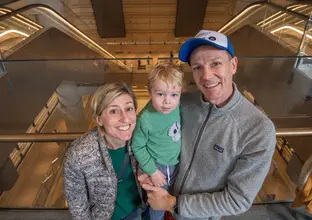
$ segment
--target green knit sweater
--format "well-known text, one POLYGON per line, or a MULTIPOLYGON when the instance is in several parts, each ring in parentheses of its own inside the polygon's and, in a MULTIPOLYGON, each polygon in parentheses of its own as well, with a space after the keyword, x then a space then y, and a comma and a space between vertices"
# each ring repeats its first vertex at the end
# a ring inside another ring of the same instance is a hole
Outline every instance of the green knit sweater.
POLYGON ((151 101, 149 101, 147 105, 143 108, 138 117, 136 127, 133 135, 132 142, 132 149, 136 158, 139 163, 142 170, 146 173, 150 175, 154 173, 157 169, 155 164, 170 165, 174 165, 178 164, 180 151, 181 140, 180 112, 178 107, 169 114, 164 114, 157 111, 153 108, 151 101))

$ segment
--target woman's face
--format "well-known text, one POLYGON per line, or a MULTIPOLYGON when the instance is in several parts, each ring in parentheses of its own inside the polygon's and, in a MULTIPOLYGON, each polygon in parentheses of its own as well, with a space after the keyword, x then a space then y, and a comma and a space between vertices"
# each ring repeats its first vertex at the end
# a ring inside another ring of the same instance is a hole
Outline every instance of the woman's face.
POLYGON ((98 116, 97 121, 98 125, 103 126, 105 131, 105 134, 111 137, 122 141, 126 141, 131 139, 133 131, 135 127, 136 123, 136 114, 133 100, 129 94, 123 94, 113 100, 106 109, 103 110, 101 116, 98 116))

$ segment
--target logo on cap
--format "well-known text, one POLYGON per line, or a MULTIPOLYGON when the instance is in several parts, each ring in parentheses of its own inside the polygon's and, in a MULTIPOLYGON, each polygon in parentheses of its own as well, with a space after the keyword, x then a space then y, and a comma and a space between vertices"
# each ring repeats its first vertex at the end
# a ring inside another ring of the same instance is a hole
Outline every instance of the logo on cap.
POLYGON ((210 36, 208 39, 212 41, 215 41, 217 39, 213 36, 210 36))

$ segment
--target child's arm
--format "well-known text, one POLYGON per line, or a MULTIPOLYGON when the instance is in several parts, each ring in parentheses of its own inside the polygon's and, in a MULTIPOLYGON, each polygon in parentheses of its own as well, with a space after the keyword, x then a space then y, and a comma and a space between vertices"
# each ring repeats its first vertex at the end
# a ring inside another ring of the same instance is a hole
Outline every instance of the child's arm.
POLYGON ((147 148, 148 136, 149 130, 148 125, 143 119, 139 118, 136 123, 136 126, 133 134, 132 141, 132 149, 136 159, 140 165, 140 166, 143 171, 149 175, 153 174, 157 169, 156 165, 153 159, 149 153, 147 148))
POLYGON ((157 185, 162 184, 164 185, 166 182, 165 176, 158 170, 157 169, 156 165, 153 159, 148 151, 147 146, 149 130, 148 125, 143 119, 139 118, 137 121, 135 130, 134 131, 132 139, 132 149, 136 159, 140 165, 141 169, 146 173, 151 176, 152 180, 154 184, 156 183, 157 185), (162 175, 158 174, 161 173, 162 175))

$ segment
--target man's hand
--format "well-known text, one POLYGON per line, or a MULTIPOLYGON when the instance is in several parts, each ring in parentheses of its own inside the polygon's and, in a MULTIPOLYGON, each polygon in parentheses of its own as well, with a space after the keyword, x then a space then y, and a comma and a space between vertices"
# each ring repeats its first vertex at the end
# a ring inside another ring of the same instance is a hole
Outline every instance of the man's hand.
POLYGON ((155 172, 151 175, 151 179, 154 186, 161 187, 167 184, 165 175, 160 171, 159 170, 155 170, 157 171, 155 172))
POLYGON ((176 197, 170 195, 165 189, 158 187, 152 186, 148 184, 143 184, 143 190, 144 188, 147 192, 148 202, 153 209, 156 210, 164 210, 172 212, 174 211, 174 207, 176 203, 176 197))

